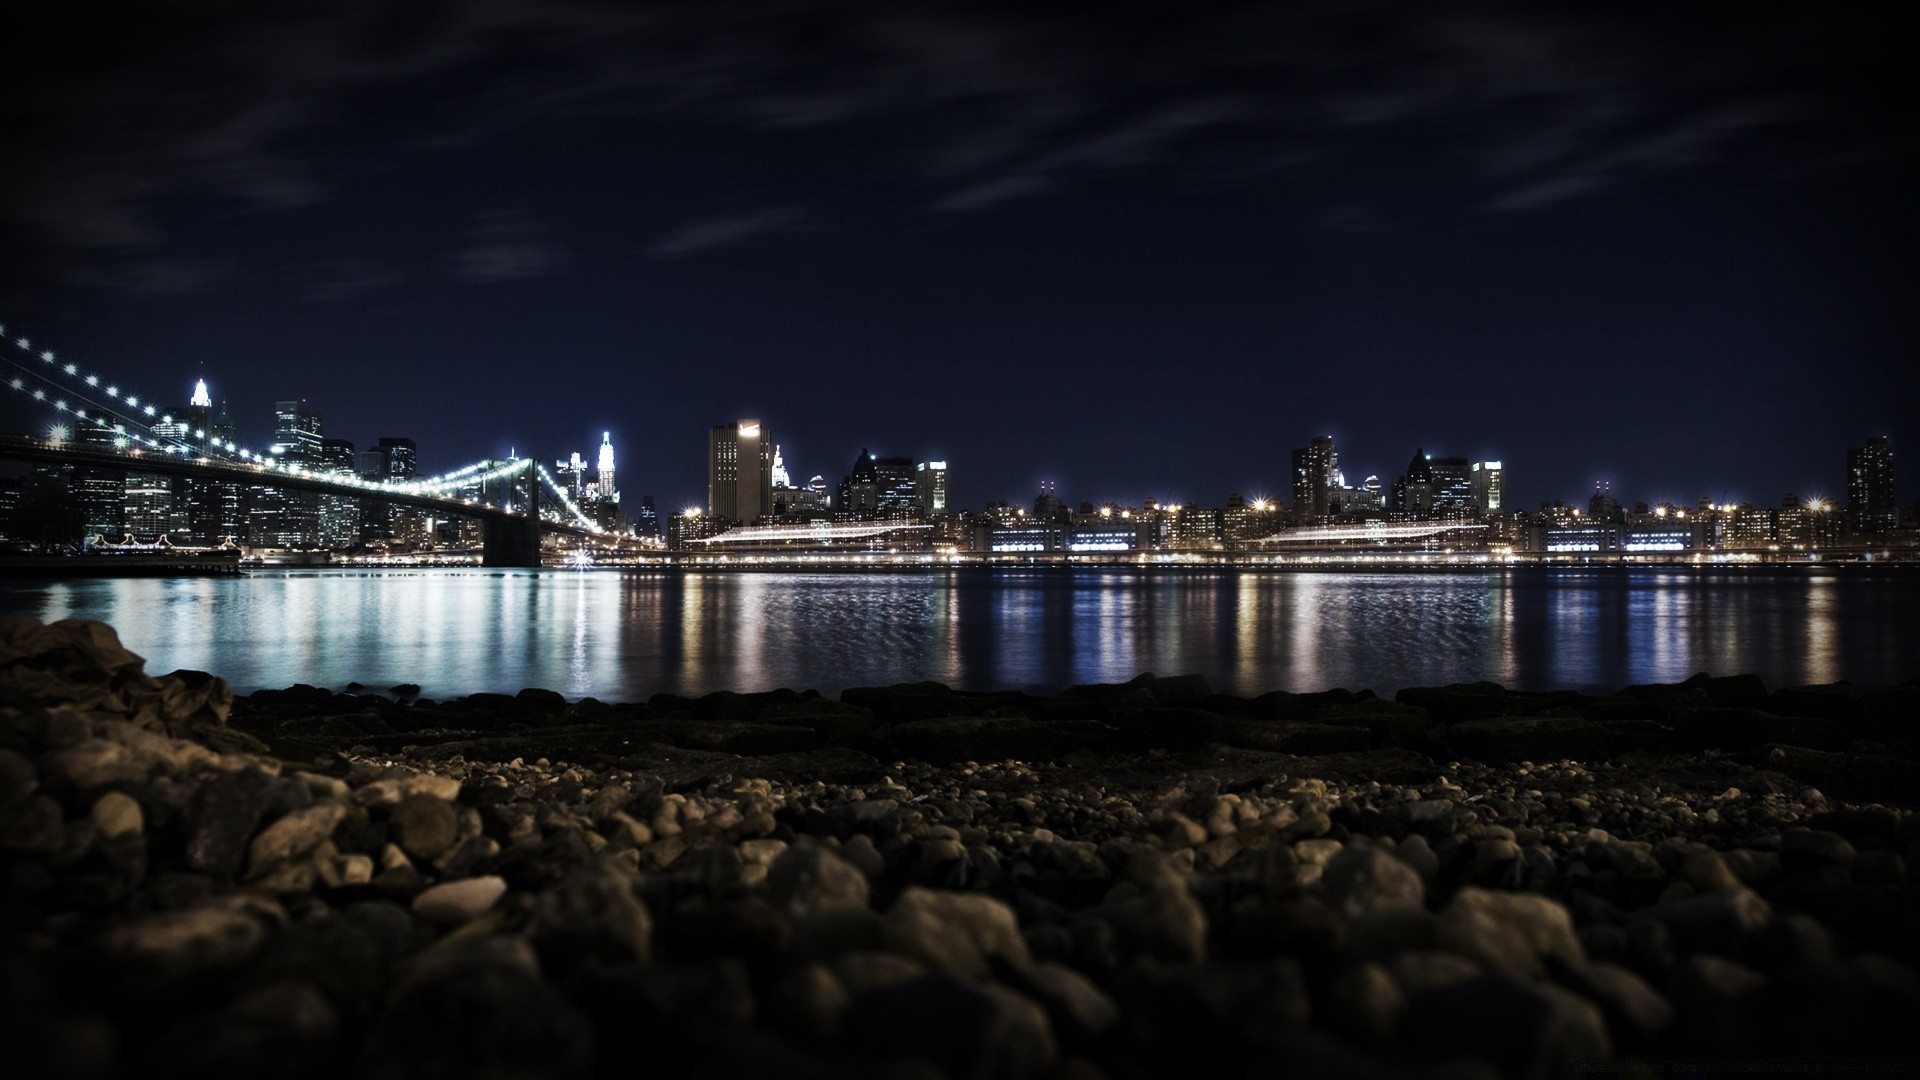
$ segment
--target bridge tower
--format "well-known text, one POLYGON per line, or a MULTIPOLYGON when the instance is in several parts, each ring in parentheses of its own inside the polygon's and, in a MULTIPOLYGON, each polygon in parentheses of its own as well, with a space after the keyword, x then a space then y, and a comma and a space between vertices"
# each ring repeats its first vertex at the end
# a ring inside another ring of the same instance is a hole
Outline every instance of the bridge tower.
POLYGON ((537 568, 541 565, 540 544, 539 492, 536 459, 530 457, 526 459, 528 503, 521 516, 489 516, 482 519, 482 565, 488 567, 515 568, 537 568))

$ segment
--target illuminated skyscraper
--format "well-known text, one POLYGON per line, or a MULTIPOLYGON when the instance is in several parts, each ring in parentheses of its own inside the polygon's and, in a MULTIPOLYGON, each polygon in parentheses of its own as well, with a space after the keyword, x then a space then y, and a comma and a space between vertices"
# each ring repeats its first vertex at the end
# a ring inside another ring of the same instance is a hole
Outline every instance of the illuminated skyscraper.
POLYGON ((1298 519, 1304 520, 1323 517, 1328 513, 1330 491, 1337 468, 1338 456, 1332 435, 1314 436, 1308 446, 1294 450, 1292 456, 1294 513, 1298 519))
POLYGON ((1888 436, 1876 436, 1869 439, 1865 446, 1849 450, 1847 457, 1848 516, 1853 529, 1863 533, 1877 533, 1890 531, 1897 527, 1899 517, 1895 499, 1895 483, 1893 454, 1888 436))
POLYGON ((750 524, 762 516, 773 512, 772 487, 772 445, 759 420, 743 419, 731 424, 710 428, 708 517, 750 524))
POLYGON ((610 432, 603 432, 603 441, 598 452, 596 481, 599 499, 608 502, 618 502, 618 496, 615 480, 615 454, 610 439, 610 432))

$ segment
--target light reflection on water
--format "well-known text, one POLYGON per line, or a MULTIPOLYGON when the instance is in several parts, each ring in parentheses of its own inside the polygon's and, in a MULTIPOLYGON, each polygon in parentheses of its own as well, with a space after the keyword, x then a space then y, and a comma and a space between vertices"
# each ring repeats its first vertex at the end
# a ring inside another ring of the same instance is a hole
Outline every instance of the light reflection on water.
POLYGON ((847 686, 930 679, 965 688, 1056 689, 1079 682, 1122 681, 1142 671, 1203 673, 1221 690, 1253 695, 1270 689, 1395 688, 1485 679, 1524 689, 1610 689, 1631 683, 1679 680, 1696 671, 1761 673, 1772 686, 1829 681, 1896 682, 1920 672, 1920 575, 1567 570, 1469 574, 1141 574, 1128 571, 958 571, 933 575, 474 571, 290 572, 235 578, 0 581, 0 614, 103 619, 158 673, 181 667, 214 670, 244 690, 306 682, 330 686, 420 683, 431 696, 545 685, 569 696, 635 701, 653 693, 813 686, 831 694, 847 686))

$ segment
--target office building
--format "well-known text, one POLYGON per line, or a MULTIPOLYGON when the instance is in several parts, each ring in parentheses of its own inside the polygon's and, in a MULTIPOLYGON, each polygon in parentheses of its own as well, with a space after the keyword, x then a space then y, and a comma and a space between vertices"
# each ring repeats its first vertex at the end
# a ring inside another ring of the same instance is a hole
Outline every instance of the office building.
POLYGON ((922 515, 928 518, 944 515, 948 509, 948 470, 947 461, 917 462, 915 469, 915 484, 917 501, 922 515))
MULTIPOLYGON (((257 545, 286 548, 310 548, 320 545, 320 496, 316 493, 258 485, 251 487, 248 540, 257 545)), ((304 401, 285 401, 276 404, 275 440, 269 449, 276 461, 311 470, 321 462, 323 417, 304 401)))
POLYGON ((710 429, 708 518, 750 524, 773 511, 772 486, 772 446, 760 420, 744 419, 731 424, 717 425, 710 429))
MULTIPOLYGON (((361 539, 362 500, 356 496, 325 494, 320 497, 319 541, 321 545, 330 549, 344 549, 356 545, 361 539)), ((319 473, 342 477, 353 477, 358 463, 354 445, 349 439, 323 439, 321 445, 321 460, 314 470, 319 473)))
POLYGON ((1847 489, 1849 522, 1856 532, 1873 534, 1892 531, 1899 525, 1899 514, 1896 503, 1893 453, 1888 436, 1874 436, 1863 446, 1849 451, 1847 457, 1847 489))
POLYGON ((1473 506, 1483 515, 1500 513, 1504 505, 1504 479, 1503 462, 1495 460, 1474 462, 1470 466, 1470 487, 1473 506))
POLYGON ((1297 520, 1311 520, 1325 517, 1329 511, 1329 494, 1337 468, 1338 456, 1332 435, 1314 436, 1308 446, 1294 450, 1292 458, 1294 514, 1297 520))
POLYGON ((1429 458, 1428 464, 1433 484, 1433 508, 1437 513, 1450 514, 1472 511, 1476 507, 1473 496, 1471 462, 1461 457, 1429 458))
POLYGON ((1436 509, 1439 485, 1434 472, 1432 460, 1422 448, 1417 448, 1405 472, 1394 485, 1392 491, 1391 508, 1409 516, 1422 517, 1429 515, 1436 509))

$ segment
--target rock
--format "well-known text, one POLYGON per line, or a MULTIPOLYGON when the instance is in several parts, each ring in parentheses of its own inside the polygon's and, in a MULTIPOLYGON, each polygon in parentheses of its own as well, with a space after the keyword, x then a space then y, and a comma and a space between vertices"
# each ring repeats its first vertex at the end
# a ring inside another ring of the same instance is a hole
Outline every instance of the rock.
POLYGON ((956 1080, 999 1078, 1014 1080, 1037 1076, 1057 1059, 1057 1049, 1045 1012, 1031 1000, 998 986, 970 984, 943 973, 933 973, 858 994, 848 1009, 844 1029, 849 1046, 856 1052, 878 1059, 912 1059, 926 1062, 956 1080))
POLYGON ((1407 863, 1372 845, 1352 845, 1344 848, 1327 863, 1321 879, 1322 897, 1333 907, 1352 918, 1380 908, 1422 908, 1425 901, 1425 888, 1418 871, 1407 863))
POLYGON ((457 925, 470 921, 490 910, 506 891, 506 881, 498 876, 486 876, 439 884, 423 891, 411 902, 414 913, 432 923, 445 926, 457 925))
POLYGON ((792 1037, 823 1047, 831 1047, 839 1041, 843 1019, 852 999, 846 988, 828 967, 818 962, 801 966, 789 972, 776 983, 772 993, 773 1002, 772 1019, 792 1037))
POLYGON ((997 962, 1022 967, 1031 965, 1031 957, 1011 907, 985 895, 941 892, 910 886, 882 919, 879 938, 885 947, 935 968, 963 976, 987 977, 997 962))
POLYGON ((234 969, 253 956, 268 939, 272 927, 283 917, 279 907, 267 901, 235 896, 211 900, 186 910, 149 915, 115 927, 103 937, 102 946, 108 956, 176 978, 202 971, 234 969))
POLYGON ((1417 834, 1408 836, 1399 841, 1394 853, 1396 857, 1409 866, 1424 880, 1432 880, 1439 874, 1440 864, 1427 839, 1423 836, 1417 834))
POLYGON ((329 838, 346 816, 346 807, 338 802, 323 802, 288 814, 275 821, 254 838, 248 849, 249 876, 258 878, 270 871, 309 854, 329 838))
POLYGON ((268 778, 259 772, 249 769, 219 776, 205 783, 194 796, 187 813, 188 832, 185 852, 188 863, 193 869, 222 878, 231 878, 238 874, 247 851, 248 840, 266 811, 270 800, 268 778))
POLYGON ((0 748, 0 806, 8 806, 21 802, 34 792, 38 785, 37 773, 31 761, 15 750, 0 748))
POLYGON ((522 938, 497 935, 450 943, 449 948, 426 951, 410 965, 368 1033, 352 1074, 377 1080, 416 1080, 421 1077, 576 1077, 584 1075, 593 1056, 594 1031, 541 977, 531 946, 522 938))
POLYGON ((1114 1028, 1121 1018, 1120 1008, 1103 990, 1076 970, 1058 963, 1037 963, 1019 975, 1016 987, 1045 1008, 1052 1022, 1052 1028, 1071 1044, 1093 1047, 1114 1028))
POLYGON ((787 849, 776 857, 769 868, 766 881, 769 897, 775 905, 795 916, 802 916, 826 906, 843 905, 864 908, 870 899, 868 878, 859 868, 833 852, 822 847, 807 845, 787 849))
POLYGON ((1677 877, 1692 887, 1696 893, 1708 893, 1738 888, 1742 882, 1719 853, 1710 848, 1697 845, 1689 849, 1677 868, 1677 877))
POLYGON ((1566 908, 1544 896, 1496 892, 1469 886, 1461 890, 1441 913, 1435 932, 1436 947, 1476 961, 1493 970, 1521 978, 1536 978, 1547 974, 1549 964, 1562 964, 1576 968, 1585 965, 1585 955, 1566 908))
POLYGON ((123 792, 110 792, 96 800, 90 812, 90 818, 102 840, 112 841, 141 835, 144 830, 144 815, 138 802, 123 792))
POLYGON ((1764 927, 1772 914, 1770 905, 1752 890, 1742 887, 1649 906, 1635 913, 1632 924, 1658 924, 1682 952, 1735 953, 1749 937, 1764 927))
POLYGON ((1609 962, 1595 962, 1581 974, 1582 987, 1601 1008, 1608 1020, 1611 1030, 1623 1034, 1634 1044, 1644 1044, 1662 1034, 1673 1021, 1674 1011, 1670 1003, 1641 976, 1627 968, 1609 962))
POLYGON ((390 811, 389 826, 393 840, 404 851, 415 859, 430 860, 437 858, 453 847, 458 835, 458 816, 449 802, 428 794, 414 794, 400 800, 390 811))
POLYGON ((1763 1044, 1762 1018, 1758 1010, 1767 986, 1766 978, 1753 970, 1721 956, 1702 954, 1688 958, 1675 977, 1672 994, 1683 1027, 1696 1044, 1713 1053, 1745 1056, 1757 1053, 1763 1044))
POLYGON ((636 895, 634 875, 607 862, 596 861, 576 869, 556 886, 540 894, 535 903, 529 931, 536 948, 553 969, 563 971, 583 962, 645 962, 651 953, 652 921, 649 911, 636 895))
POLYGON ((1850 842, 1836 833, 1822 830, 1797 828, 1787 830, 1781 837, 1781 859, 1788 870, 1825 865, 1845 867, 1851 864, 1856 856, 1856 850, 1850 842))
POLYGON ((1369 963, 1347 970, 1334 980, 1327 992, 1328 1018, 1333 1027, 1362 1045, 1387 1045, 1393 1040, 1406 997, 1390 974, 1381 965, 1369 963))
POLYGON ((1481 973, 1481 967, 1473 961, 1452 953, 1433 950, 1412 950, 1393 957, 1386 965, 1386 969, 1404 996, 1411 997, 1472 978, 1481 973))
POLYGON ((1399 1031, 1401 1047, 1430 1061, 1458 1055, 1479 1057, 1495 1065, 1507 1077, 1544 1079, 1568 1075, 1578 1064, 1605 1061, 1613 1052, 1600 1009, 1571 993, 1551 984, 1530 984, 1497 974, 1480 975, 1411 996, 1402 1014, 1399 1031))
POLYGON ((50 857, 60 852, 65 842, 64 817, 60 804, 48 796, 36 794, 9 808, 5 817, 0 819, 0 847, 19 855, 27 856, 50 857))

